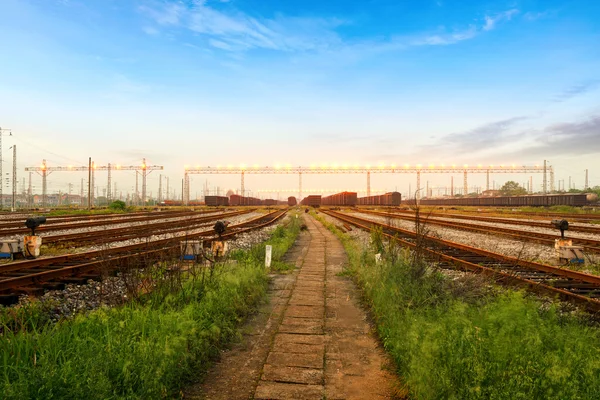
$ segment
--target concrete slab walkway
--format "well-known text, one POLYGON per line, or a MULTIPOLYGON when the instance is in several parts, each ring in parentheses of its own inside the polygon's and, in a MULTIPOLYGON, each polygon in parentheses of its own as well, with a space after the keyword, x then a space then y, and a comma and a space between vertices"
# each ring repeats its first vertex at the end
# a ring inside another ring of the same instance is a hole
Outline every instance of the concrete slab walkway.
POLYGON ((222 360, 207 377, 204 383, 186 393, 186 398, 227 399, 392 399, 397 378, 389 370, 389 361, 373 334, 365 312, 359 305, 360 294, 350 279, 339 275, 346 260, 344 249, 338 239, 311 216, 302 215, 309 231, 301 236, 290 254, 299 270, 293 274, 276 277, 270 295, 270 304, 251 322, 246 342, 225 354, 222 360))

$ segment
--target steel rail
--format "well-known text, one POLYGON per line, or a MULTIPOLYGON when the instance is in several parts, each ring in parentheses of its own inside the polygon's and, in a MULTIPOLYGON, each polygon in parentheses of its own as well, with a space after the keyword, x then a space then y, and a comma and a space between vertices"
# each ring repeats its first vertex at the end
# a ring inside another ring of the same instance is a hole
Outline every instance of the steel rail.
MULTIPOLYGON (((558 294, 561 298, 576 302, 595 312, 600 311, 600 301, 595 298, 600 297, 600 276, 591 275, 532 262, 525 261, 457 243, 425 236, 423 249, 431 261, 442 262, 442 266, 462 267, 468 270, 481 272, 494 277, 504 283, 524 285, 533 290, 554 294, 558 294)), ((413 242, 417 236, 415 232, 394 227, 366 219, 329 210, 322 210, 323 213, 370 232, 374 226, 383 227, 385 236, 397 241, 404 246, 415 249, 417 245, 413 242)))
MULTIPOLYGON (((74 223, 67 221, 54 222, 50 219, 45 222, 51 226, 43 225, 37 228, 36 229, 36 233, 40 233, 61 230, 77 229, 96 226, 101 226, 121 224, 133 222, 139 222, 150 221, 160 219, 178 218, 190 215, 199 215, 199 213, 189 212, 184 213, 178 213, 174 215, 165 214, 157 215, 150 214, 142 216, 136 216, 128 218, 121 217, 117 218, 94 220, 79 220, 74 223)), ((19 228, 14 228, 0 229, 0 235, 27 234, 30 230, 24 227, 24 221, 18 224, 19 228)))
MULTIPOLYGON (((217 209, 219 210, 201 211, 194 212, 190 210, 178 211, 163 211, 141 212, 116 213, 98 214, 72 215, 46 216, 47 220, 46 225, 61 224, 83 221, 111 220, 135 218, 147 216, 159 217, 163 217, 166 215, 171 215, 175 216, 179 215, 198 214, 215 212, 219 211, 223 211, 223 209, 217 209)), ((5 219, 0 219, 0 233, 4 233, 1 230, 13 228, 20 228, 24 226, 24 222, 27 217, 36 216, 43 216, 44 212, 39 214, 26 214, 17 218, 5 219)))
MULTIPOLYGON (((149 257, 146 261, 150 262, 160 256, 177 250, 181 240, 190 240, 207 236, 209 241, 216 238, 211 230, 202 232, 153 241, 148 243, 127 246, 100 251, 55 257, 46 259, 39 259, 21 263, 22 267, 28 264, 26 269, 32 271, 20 276, 0 279, 0 294, 6 295, 10 291, 30 285, 38 285, 58 278, 83 274, 101 268, 113 268, 127 262, 144 257, 149 257), (35 271, 36 268, 46 268, 50 270, 35 271), (148 248, 149 244, 152 248, 148 248)), ((229 227, 230 231, 221 238, 230 238, 236 235, 270 225, 284 216, 288 210, 275 210, 275 211, 229 227)))
MULTIPOLYGON (((460 219, 485 222, 518 225, 544 228, 548 229, 552 229, 552 228, 549 222, 539 222, 536 220, 526 220, 519 218, 507 218, 461 214, 456 214, 452 213, 450 214, 430 212, 421 212, 422 215, 444 218, 460 219)), ((599 234, 600 236, 600 226, 584 226, 569 224, 569 231, 586 233, 599 234)), ((398 214, 403 214, 414 215, 414 211, 402 210, 394 210, 389 213, 398 214)))
MULTIPOLYGON (((455 210, 464 212, 467 215, 483 210, 487 213, 504 215, 516 218, 524 217, 555 218, 560 218, 578 220, 578 222, 595 221, 600 221, 600 214, 587 214, 565 213, 543 212, 514 212, 502 209, 492 209, 488 206, 467 206, 474 209, 455 210)), ((422 206, 421 209, 435 209, 443 206, 437 206, 430 205, 426 206, 422 206)), ((445 207, 451 207, 450 205, 445 207)))
POLYGON ((245 209, 236 211, 206 216, 198 216, 172 221, 151 223, 142 225, 137 225, 120 228, 116 228, 108 229, 48 236, 43 237, 43 244, 75 243, 79 244, 102 243, 119 241, 164 234, 176 232, 186 229, 191 229, 201 224, 223 218, 231 217, 246 214, 255 211, 255 209, 245 209))
MULTIPOLYGON (((508 237, 554 246, 555 240, 560 238, 560 235, 555 235, 538 232, 524 231, 507 228, 459 222, 444 221, 436 218, 432 218, 426 214, 420 218, 423 223, 455 229, 464 230, 485 234, 492 232, 500 234, 508 237)), ((600 253, 600 241, 586 238, 571 237, 574 243, 582 245, 586 251, 594 253, 600 253)), ((416 217, 409 215, 393 214, 382 212, 363 210, 359 210, 360 213, 370 214, 385 217, 414 221, 416 217)))

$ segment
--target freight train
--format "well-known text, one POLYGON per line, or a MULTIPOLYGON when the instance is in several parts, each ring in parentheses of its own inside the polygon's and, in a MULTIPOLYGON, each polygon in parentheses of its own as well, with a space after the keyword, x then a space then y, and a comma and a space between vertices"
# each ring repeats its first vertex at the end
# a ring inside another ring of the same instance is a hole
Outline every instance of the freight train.
POLYGON ((370 196, 358 198, 357 205, 364 205, 387 206, 399 206, 401 203, 401 194, 398 192, 390 192, 380 195, 370 196))
MULTIPOLYGON (((509 206, 513 207, 524 206, 553 206, 557 205, 576 206, 585 206, 588 202, 586 194, 553 194, 551 195, 508 196, 504 197, 467 197, 457 198, 435 199, 423 199, 419 201, 419 205, 434 206, 509 206)), ((409 200, 409 202, 414 204, 415 200, 409 200)))
POLYGON ((321 204, 321 199, 322 199, 321 195, 310 195, 301 200, 301 204, 304 205, 308 206, 319 207, 321 204))
POLYGON ((229 205, 229 201, 228 197, 222 196, 205 196, 205 204, 208 206, 227 206, 229 205))
POLYGON ((357 203, 357 192, 342 192, 329 196, 321 198, 321 205, 325 205, 330 206, 330 205, 337 206, 355 206, 357 203))

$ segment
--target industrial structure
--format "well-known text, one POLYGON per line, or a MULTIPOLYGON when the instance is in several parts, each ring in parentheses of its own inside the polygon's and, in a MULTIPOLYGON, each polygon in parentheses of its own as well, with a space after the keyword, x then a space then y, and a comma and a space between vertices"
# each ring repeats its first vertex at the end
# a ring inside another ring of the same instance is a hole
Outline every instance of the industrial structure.
POLYGON ((105 166, 98 166, 90 158, 88 166, 48 167, 45 158, 40 166, 32 167, 26 167, 24 171, 29 171, 36 172, 42 176, 42 206, 45 207, 47 203, 47 176, 53 172, 61 172, 88 171, 88 207, 93 206, 94 202, 93 190, 95 179, 95 171, 108 171, 107 198, 109 202, 112 198, 112 171, 125 170, 136 171, 136 196, 138 193, 138 172, 142 177, 142 194, 141 198, 142 204, 146 204, 147 184, 147 175, 154 170, 163 170, 164 166, 151 165, 147 165, 145 158, 143 160, 141 165, 135 165, 125 166, 110 163, 105 166))
POLYGON ((466 165, 461 166, 455 165, 435 165, 423 166, 419 164, 411 167, 408 163, 402 166, 392 164, 388 166, 382 164, 374 166, 324 165, 325 166, 295 167, 289 166, 261 167, 257 166, 249 167, 242 165, 238 167, 228 166, 186 168, 184 172, 183 187, 183 202, 187 205, 190 200, 190 174, 239 174, 241 178, 241 195, 245 196, 245 174, 298 174, 298 198, 302 200, 302 176, 306 174, 366 174, 366 191, 367 197, 371 195, 371 185, 370 181, 372 173, 387 173, 394 174, 399 173, 416 175, 416 196, 418 201, 420 195, 422 174, 448 174, 463 173, 463 193, 467 195, 468 187, 468 173, 486 174, 486 190, 490 190, 490 174, 507 173, 543 173, 543 194, 548 193, 548 175, 549 175, 550 191, 554 191, 554 170, 544 161, 542 166, 491 165, 485 166, 480 164, 475 166, 466 165))

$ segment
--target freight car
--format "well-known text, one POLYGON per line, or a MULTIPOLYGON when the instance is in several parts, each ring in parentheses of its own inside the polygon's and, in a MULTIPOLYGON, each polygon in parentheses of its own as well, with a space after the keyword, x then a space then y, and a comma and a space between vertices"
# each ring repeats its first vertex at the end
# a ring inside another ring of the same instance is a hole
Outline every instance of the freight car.
POLYGON ((223 196, 205 196, 205 204, 208 206, 228 206, 229 204, 229 200, 227 197, 223 196))
POLYGON ((388 206, 396 206, 400 205, 401 201, 401 194, 398 192, 390 192, 380 195, 370 196, 358 198, 357 205, 365 205, 388 206))
POLYGON ((293 196, 289 196, 287 202, 288 206, 295 206, 297 205, 297 201, 295 197, 293 196))
MULTIPOLYGON (((162 206, 183 206, 184 204, 179 200, 164 200, 157 205, 162 206)), ((190 206, 202 206, 206 204, 197 200, 191 200, 185 205, 190 206)))
POLYGON ((250 197, 246 197, 234 194, 229 197, 229 205, 234 206, 255 206, 262 205, 262 203, 261 199, 250 197))
POLYGON ((301 201, 302 206, 303 205, 317 207, 321 205, 321 195, 310 195, 306 197, 301 201))
POLYGON ((530 206, 536 207, 541 206, 568 205, 566 206, 584 206, 588 202, 585 194, 554 194, 550 195, 509 196, 503 197, 469 197, 457 198, 435 199, 424 199, 419 201, 420 205, 444 206, 448 205, 465 206, 505 206, 509 207, 530 206))
POLYGON ((321 205, 344 206, 356 206, 357 202, 357 192, 342 192, 329 196, 321 198, 321 205))

